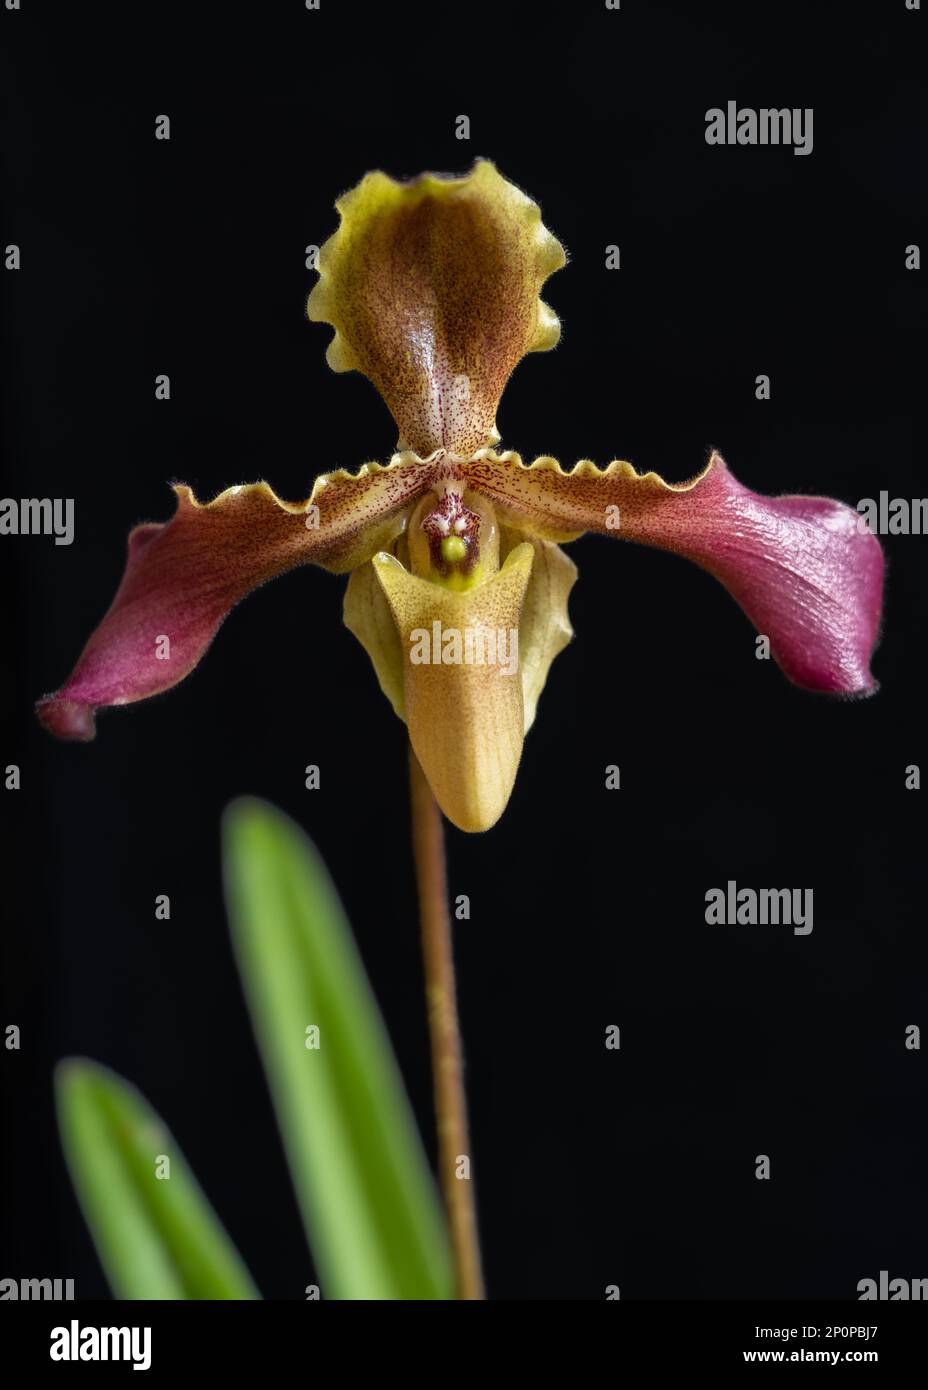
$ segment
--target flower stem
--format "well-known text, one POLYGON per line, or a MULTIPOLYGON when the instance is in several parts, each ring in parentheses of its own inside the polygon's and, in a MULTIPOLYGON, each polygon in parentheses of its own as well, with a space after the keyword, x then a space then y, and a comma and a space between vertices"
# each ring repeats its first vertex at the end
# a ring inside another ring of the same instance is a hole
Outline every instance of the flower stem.
POLYGON ((434 1093, 437 1124, 440 1181, 449 1223, 458 1298, 479 1301, 484 1295, 472 1178, 457 1176, 459 1158, 470 1157, 466 1100, 463 1076, 463 1056, 457 1008, 451 927, 448 909, 443 825, 440 810, 411 745, 409 751, 412 836, 419 902, 428 1020, 431 1043, 434 1093))

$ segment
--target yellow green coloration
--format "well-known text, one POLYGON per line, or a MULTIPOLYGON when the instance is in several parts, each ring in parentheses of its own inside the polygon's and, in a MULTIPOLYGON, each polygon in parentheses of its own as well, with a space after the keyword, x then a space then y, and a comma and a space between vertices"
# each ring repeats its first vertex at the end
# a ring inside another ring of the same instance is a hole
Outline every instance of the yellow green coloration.
POLYGON ((567 262, 562 246, 542 225, 538 206, 482 159, 461 179, 427 175, 404 185, 377 171, 337 202, 342 224, 320 251, 320 281, 309 298, 308 316, 336 328, 327 359, 335 371, 360 370, 379 388, 401 429, 397 448, 439 463, 443 484, 411 506, 402 536, 351 574, 344 606, 345 623, 365 647, 392 708, 407 722, 413 746, 444 813, 463 830, 485 830, 497 820, 510 796, 522 749, 551 661, 572 636, 565 603, 577 570, 552 541, 522 534, 510 523, 505 533, 495 505, 470 489, 457 465, 499 441, 494 415, 505 382, 524 353, 553 347, 559 339, 560 323, 538 295, 545 278, 567 262), (441 633, 442 645, 431 644, 428 660, 416 661, 417 633, 441 633))
POLYGON ((441 551, 443 559, 449 564, 453 564, 464 559, 468 552, 467 543, 459 536, 450 536, 443 539, 441 543, 441 551))
POLYGON ((539 297, 546 278, 566 263, 563 248, 542 224, 539 207, 481 159, 458 179, 428 174, 405 184, 375 172, 337 202, 342 224, 319 252, 319 279, 307 304, 308 317, 335 329, 327 357, 335 371, 360 370, 379 388, 400 434, 392 460, 321 475, 304 503, 282 503, 265 483, 234 487, 204 505, 180 485, 172 520, 134 528, 121 587, 63 687, 37 704, 39 719, 58 737, 88 740, 97 708, 130 703, 170 688, 196 667, 228 611, 258 584, 307 562, 350 577, 344 601, 345 623, 363 644, 443 813, 462 830, 484 830, 496 822, 510 798, 523 744, 553 659, 572 636, 566 605, 577 571, 559 546, 590 531, 682 555, 720 580, 771 645, 771 654, 791 680, 809 689, 861 695, 877 688, 868 665, 879 632, 883 565, 880 547, 851 508, 822 497, 763 498, 739 482, 716 451, 698 476, 674 485, 618 459, 601 468, 584 458, 568 471, 547 454, 526 465, 512 450, 497 451, 496 412, 505 383, 523 355, 555 346, 559 321, 539 297), (171 632, 171 662, 157 660, 149 632, 171 632))

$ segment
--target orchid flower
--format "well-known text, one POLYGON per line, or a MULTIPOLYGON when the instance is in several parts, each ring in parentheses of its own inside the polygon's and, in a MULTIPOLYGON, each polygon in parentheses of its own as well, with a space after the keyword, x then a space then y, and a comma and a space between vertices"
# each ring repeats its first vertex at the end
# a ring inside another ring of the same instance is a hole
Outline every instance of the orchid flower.
POLYGON ((344 605, 345 623, 367 649, 382 689, 407 727, 413 748, 444 815, 465 831, 486 830, 505 809, 551 662, 572 636, 566 602, 578 571, 560 546, 590 530, 651 545, 688 558, 718 578, 768 640, 771 653, 789 679, 811 690, 861 696, 876 689, 868 665, 880 626, 882 550, 851 507, 817 496, 762 497, 738 482, 715 451, 697 477, 678 486, 617 460, 601 470, 585 458, 568 471, 547 455, 526 466, 516 452, 497 452, 496 411, 505 384, 523 354, 554 347, 561 331, 557 317, 539 298, 544 281, 567 262, 562 246, 543 226, 538 206, 482 159, 463 177, 424 176, 403 184, 375 171, 337 202, 341 226, 319 251, 319 281, 308 299, 308 317, 336 329, 326 355, 335 372, 358 370, 371 379, 392 411, 400 436, 392 460, 321 475, 304 503, 281 502, 266 482, 231 487, 206 504, 176 484, 177 510, 169 523, 140 525, 129 535, 127 567, 112 605, 85 647, 67 684, 36 707, 44 726, 62 738, 92 739, 95 708, 130 703, 172 687, 196 667, 228 611, 256 585, 307 562, 349 577, 344 605), (509 637, 517 641, 517 663, 509 659, 509 637))

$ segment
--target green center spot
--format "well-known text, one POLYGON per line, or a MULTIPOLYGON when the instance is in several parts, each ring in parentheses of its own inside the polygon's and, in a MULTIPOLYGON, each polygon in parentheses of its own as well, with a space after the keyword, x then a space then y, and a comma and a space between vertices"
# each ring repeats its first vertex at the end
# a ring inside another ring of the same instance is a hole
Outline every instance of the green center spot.
POLYGON ((443 538, 440 547, 442 558, 447 564, 453 564, 461 561, 466 557, 468 548, 465 540, 457 535, 451 535, 443 538))

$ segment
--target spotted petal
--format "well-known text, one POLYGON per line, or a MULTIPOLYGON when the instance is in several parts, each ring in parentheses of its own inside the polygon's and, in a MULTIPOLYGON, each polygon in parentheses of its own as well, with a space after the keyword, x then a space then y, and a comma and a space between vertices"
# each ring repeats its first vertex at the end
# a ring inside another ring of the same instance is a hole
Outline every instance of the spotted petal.
MULTIPOLYGON (((525 723, 518 631, 533 562, 533 545, 523 542, 510 552, 497 574, 460 593, 409 573, 396 557, 385 552, 373 558, 373 570, 390 608, 399 645, 377 651, 366 642, 382 683, 397 709, 395 666, 400 666, 403 684, 402 704, 411 742, 441 809, 456 826, 467 831, 485 830, 495 823, 508 802, 521 756, 525 723)), ((362 621, 354 631, 364 641, 362 621)))
POLYGON ((484 450, 461 468, 470 485, 497 504, 504 522, 549 539, 563 540, 590 530, 648 544, 689 558, 719 579, 770 643, 771 652, 789 679, 806 688, 833 693, 868 694, 877 688, 868 666, 879 633, 883 569, 882 548, 851 507, 826 498, 800 496, 762 497, 737 482, 718 453, 713 453, 704 471, 690 482, 671 486, 655 473, 638 474, 628 462, 615 461, 602 471, 585 459, 566 473, 553 458, 543 457, 526 467, 517 454, 484 450))
MULTIPOLYGON (((518 624, 518 667, 521 678, 524 733, 530 730, 552 661, 574 636, 567 612, 568 597, 578 574, 574 564, 558 545, 533 537, 527 545, 520 534, 505 530, 502 541, 503 558, 522 546, 521 564, 528 563, 527 549, 534 551, 518 624)), ((344 600, 344 622, 368 653, 381 688, 401 720, 407 721, 405 688, 407 640, 402 637, 387 595, 391 580, 378 557, 351 573, 344 600)), ((434 603, 434 617, 446 612, 443 589, 432 584, 427 591, 418 583, 408 587, 423 599, 423 621, 430 622, 424 602, 434 603)), ((469 736, 458 719, 449 737, 458 748, 469 736)), ((394 570, 393 586, 396 595, 407 583, 394 570)), ((464 706, 459 704, 458 715, 462 715, 464 706)))
POLYGON ((402 447, 426 456, 439 448, 465 456, 499 439, 494 422, 498 401, 512 371, 524 353, 553 347, 560 333, 558 319, 538 298, 543 281, 566 262, 563 248, 541 223, 539 207, 487 162, 479 159, 469 174, 453 179, 426 174, 409 183, 398 183, 381 172, 370 173, 337 203, 342 225, 320 250, 320 279, 308 300, 308 318, 332 324, 336 331, 326 357, 336 371, 358 370, 368 376, 382 394, 400 429, 402 447))
POLYGON ((94 708, 133 702, 174 686, 196 666, 229 610, 258 584, 310 561, 339 574, 360 564, 395 539, 404 526, 407 507, 434 475, 435 464, 402 454, 385 466, 368 464, 356 475, 341 471, 317 478, 310 497, 299 503, 282 502, 265 482, 229 489, 205 505, 198 502, 188 486, 176 485, 177 510, 169 523, 140 525, 130 533, 126 569, 111 607, 87 643, 70 678, 60 690, 40 702, 36 710, 42 723, 57 736, 87 741, 95 735, 94 708))

